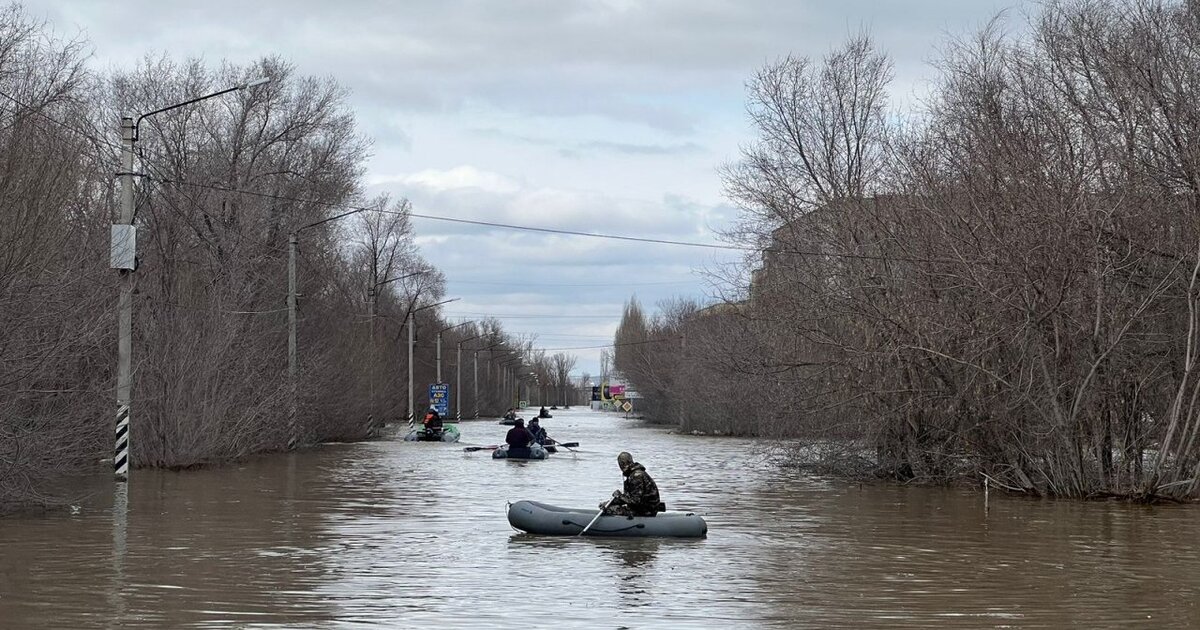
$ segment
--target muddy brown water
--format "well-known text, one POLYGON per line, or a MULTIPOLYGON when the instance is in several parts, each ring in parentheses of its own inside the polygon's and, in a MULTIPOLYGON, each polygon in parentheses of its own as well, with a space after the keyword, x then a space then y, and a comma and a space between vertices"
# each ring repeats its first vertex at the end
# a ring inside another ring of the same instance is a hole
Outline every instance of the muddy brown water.
POLYGON ((505 429, 493 420, 462 423, 463 444, 380 442, 326 446, 218 469, 179 473, 133 471, 123 518, 113 505, 120 502, 106 476, 89 481, 94 492, 72 513, 0 519, 0 628, 497 628, 556 627, 561 628, 1200 627, 1200 508, 1032 500, 992 495, 986 511, 983 494, 964 490, 847 484, 779 469, 751 441, 678 435, 615 415, 572 409, 543 422, 552 437, 582 442, 578 453, 561 453, 539 463, 492 460, 487 452, 463 453, 463 445, 501 442, 505 429), (706 540, 551 538, 514 533, 505 519, 506 501, 531 498, 566 506, 594 507, 620 484, 614 455, 627 448, 654 475, 669 506, 703 513, 711 529, 706 540))

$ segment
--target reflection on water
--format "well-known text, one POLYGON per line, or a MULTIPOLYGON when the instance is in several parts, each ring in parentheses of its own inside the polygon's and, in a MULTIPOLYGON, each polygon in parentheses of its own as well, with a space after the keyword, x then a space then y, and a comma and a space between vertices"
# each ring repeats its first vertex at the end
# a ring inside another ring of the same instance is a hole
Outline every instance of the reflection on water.
POLYGON ((123 521, 114 511, 113 488, 106 476, 91 480, 98 492, 77 514, 0 519, 0 628, 213 627, 521 627, 744 628, 775 627, 1200 627, 1200 511, 1194 506, 1148 507, 1114 503, 1051 502, 993 496, 985 513, 981 495, 959 490, 847 484, 816 479, 773 468, 746 441, 673 435, 610 415, 573 410, 557 412, 545 425, 558 438, 581 442, 580 453, 562 453, 540 462, 493 461, 487 451, 463 453, 462 445, 495 443, 507 428, 485 421, 463 423, 464 444, 386 442, 330 446, 226 468, 186 473, 134 471, 123 521), (516 533, 505 521, 506 501, 530 498, 567 506, 594 506, 621 485, 614 455, 629 449, 655 478, 670 508, 699 510, 710 523, 705 540, 553 538, 516 533))

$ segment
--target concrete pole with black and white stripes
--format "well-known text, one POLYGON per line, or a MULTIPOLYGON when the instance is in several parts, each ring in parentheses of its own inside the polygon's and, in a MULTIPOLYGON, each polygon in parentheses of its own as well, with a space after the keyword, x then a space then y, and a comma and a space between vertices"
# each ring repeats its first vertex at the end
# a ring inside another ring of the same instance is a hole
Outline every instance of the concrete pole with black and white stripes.
POLYGON ((461 421, 462 414, 461 413, 461 370, 462 348, 462 342, 458 341, 456 348, 456 362, 455 403, 455 415, 456 421, 461 421))
POLYGON ((292 232, 289 237, 288 286, 287 306, 288 312, 288 369, 289 391, 288 422, 288 449, 294 448, 298 442, 297 419, 298 412, 297 355, 297 285, 296 262, 298 250, 298 236, 297 232, 292 232))
POLYGON ((130 463, 130 432, 132 377, 131 365, 132 341, 132 299, 134 283, 134 268, 136 264, 136 240, 132 238, 134 213, 134 154, 135 126, 132 117, 123 117, 121 121, 122 147, 122 161, 120 205, 120 227, 114 226, 113 250, 110 257, 124 259, 124 265, 113 260, 113 266, 119 269, 119 282, 120 286, 118 324, 117 410, 115 431, 114 472, 117 481, 127 481, 130 463), (120 239, 116 236, 123 228, 128 234, 128 238, 120 239))

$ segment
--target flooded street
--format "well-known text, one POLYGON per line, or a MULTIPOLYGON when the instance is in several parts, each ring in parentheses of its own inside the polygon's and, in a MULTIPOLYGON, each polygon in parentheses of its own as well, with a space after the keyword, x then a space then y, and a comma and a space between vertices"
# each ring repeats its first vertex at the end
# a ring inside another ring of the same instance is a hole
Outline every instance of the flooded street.
POLYGON ((526 627, 613 628, 910 627, 1199 627, 1200 616, 1200 507, 1038 501, 993 495, 986 513, 982 494, 957 490, 847 484, 806 477, 770 466, 748 441, 676 435, 613 415, 572 409, 543 422, 552 438, 581 442, 578 454, 562 453, 534 463, 491 459, 488 452, 463 453, 463 445, 499 443, 507 427, 485 420, 462 423, 462 444, 382 442, 328 446, 219 469, 182 473, 133 471, 125 523, 114 518, 112 486, 102 477, 76 513, 0 519, 0 628, 211 627, 526 627), (505 502, 532 498, 563 506, 595 506, 620 485, 615 455, 629 449, 657 481, 668 508, 699 511, 709 522, 709 538, 701 540, 551 538, 518 534, 505 521, 505 502))

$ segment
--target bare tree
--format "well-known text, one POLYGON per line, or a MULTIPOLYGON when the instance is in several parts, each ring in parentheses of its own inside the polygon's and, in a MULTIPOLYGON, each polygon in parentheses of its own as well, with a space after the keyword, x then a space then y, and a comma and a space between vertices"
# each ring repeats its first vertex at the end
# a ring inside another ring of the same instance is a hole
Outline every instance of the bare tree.
MULTIPOLYGON (((668 380, 674 349, 648 345, 644 356, 618 348, 618 368, 663 405, 685 400, 679 423, 724 431, 722 407, 740 403, 738 391, 756 390, 756 419, 740 425, 747 432, 804 437, 797 461, 847 474, 877 474, 909 480, 987 479, 1018 491, 1059 496, 1195 497, 1200 489, 1200 420, 1195 289, 1200 272, 1200 158, 1194 149, 1200 67, 1196 5, 1158 0, 1051 2, 1032 21, 1029 38, 1012 38, 997 20, 975 35, 945 43, 937 63, 941 75, 922 109, 905 116, 884 116, 890 64, 859 36, 818 64, 793 57, 768 66, 750 82, 750 116, 759 137, 725 173, 728 193, 743 211, 730 239, 758 244, 748 295, 681 317, 683 372, 668 380)), ((641 315, 623 323, 622 338, 653 337, 658 329, 641 315)))
POLYGON ((106 348, 115 320, 110 316, 112 279, 107 272, 106 215, 89 211, 113 199, 102 165, 108 152, 88 136, 86 125, 74 130, 55 121, 87 121, 90 117, 85 103, 91 78, 83 66, 84 42, 57 39, 16 5, 0 7, 0 201, 4 225, 0 232, 0 435, 0 513, 19 506, 56 504, 63 498, 47 495, 47 488, 61 477, 104 456, 107 433, 95 419, 106 417, 111 383, 106 348))

